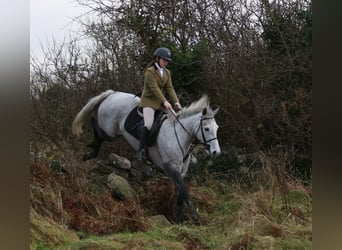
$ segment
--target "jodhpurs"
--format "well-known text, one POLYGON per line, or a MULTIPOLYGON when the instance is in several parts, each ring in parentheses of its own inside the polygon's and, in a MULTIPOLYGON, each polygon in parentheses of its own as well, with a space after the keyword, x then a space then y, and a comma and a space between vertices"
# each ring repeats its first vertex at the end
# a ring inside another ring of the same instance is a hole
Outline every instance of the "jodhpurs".
POLYGON ((155 110, 150 107, 144 107, 143 109, 144 125, 149 131, 152 127, 154 119, 155 110))

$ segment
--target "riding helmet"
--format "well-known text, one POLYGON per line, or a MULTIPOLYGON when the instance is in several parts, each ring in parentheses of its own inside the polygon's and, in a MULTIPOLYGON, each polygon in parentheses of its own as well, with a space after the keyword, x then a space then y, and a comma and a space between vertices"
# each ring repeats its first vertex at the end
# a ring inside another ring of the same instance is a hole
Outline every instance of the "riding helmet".
POLYGON ((168 61, 172 61, 171 57, 171 53, 169 49, 164 47, 159 47, 161 48, 156 49, 153 55, 155 57, 157 56, 163 58, 168 61))

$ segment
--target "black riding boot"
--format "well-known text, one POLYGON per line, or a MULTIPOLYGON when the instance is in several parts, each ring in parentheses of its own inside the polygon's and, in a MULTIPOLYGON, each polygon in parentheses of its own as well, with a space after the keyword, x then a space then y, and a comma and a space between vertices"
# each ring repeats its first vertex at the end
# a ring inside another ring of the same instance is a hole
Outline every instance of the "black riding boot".
POLYGON ((137 159, 138 161, 145 160, 146 158, 147 142, 149 135, 150 132, 145 126, 141 135, 139 146, 139 148, 137 152, 137 159))

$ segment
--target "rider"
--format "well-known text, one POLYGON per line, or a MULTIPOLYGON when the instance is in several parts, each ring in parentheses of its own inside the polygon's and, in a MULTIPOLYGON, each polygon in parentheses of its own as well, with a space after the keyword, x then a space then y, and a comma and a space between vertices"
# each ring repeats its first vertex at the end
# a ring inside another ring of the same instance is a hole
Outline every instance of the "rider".
POLYGON ((182 108, 173 86, 170 72, 167 68, 168 62, 172 61, 171 57, 171 53, 169 49, 161 46, 160 48, 156 49, 153 55, 153 59, 147 66, 144 71, 144 85, 139 106, 143 108, 144 126, 143 131, 141 135, 139 147, 137 154, 137 159, 141 160, 146 157, 145 153, 147 146, 147 142, 154 119, 155 110, 162 110, 163 108, 168 110, 172 109, 172 106, 165 97, 164 92, 168 96, 176 111, 181 110, 182 108))

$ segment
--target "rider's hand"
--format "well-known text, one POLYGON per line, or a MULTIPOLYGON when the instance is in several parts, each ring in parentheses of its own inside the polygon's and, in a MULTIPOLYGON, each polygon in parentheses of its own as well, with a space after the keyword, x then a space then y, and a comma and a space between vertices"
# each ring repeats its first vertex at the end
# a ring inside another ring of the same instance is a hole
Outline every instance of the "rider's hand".
POLYGON ((178 111, 182 110, 182 108, 181 104, 177 102, 176 104, 175 102, 175 110, 178 111))
POLYGON ((173 108, 172 107, 171 105, 168 101, 164 101, 163 105, 165 109, 169 110, 173 108))

